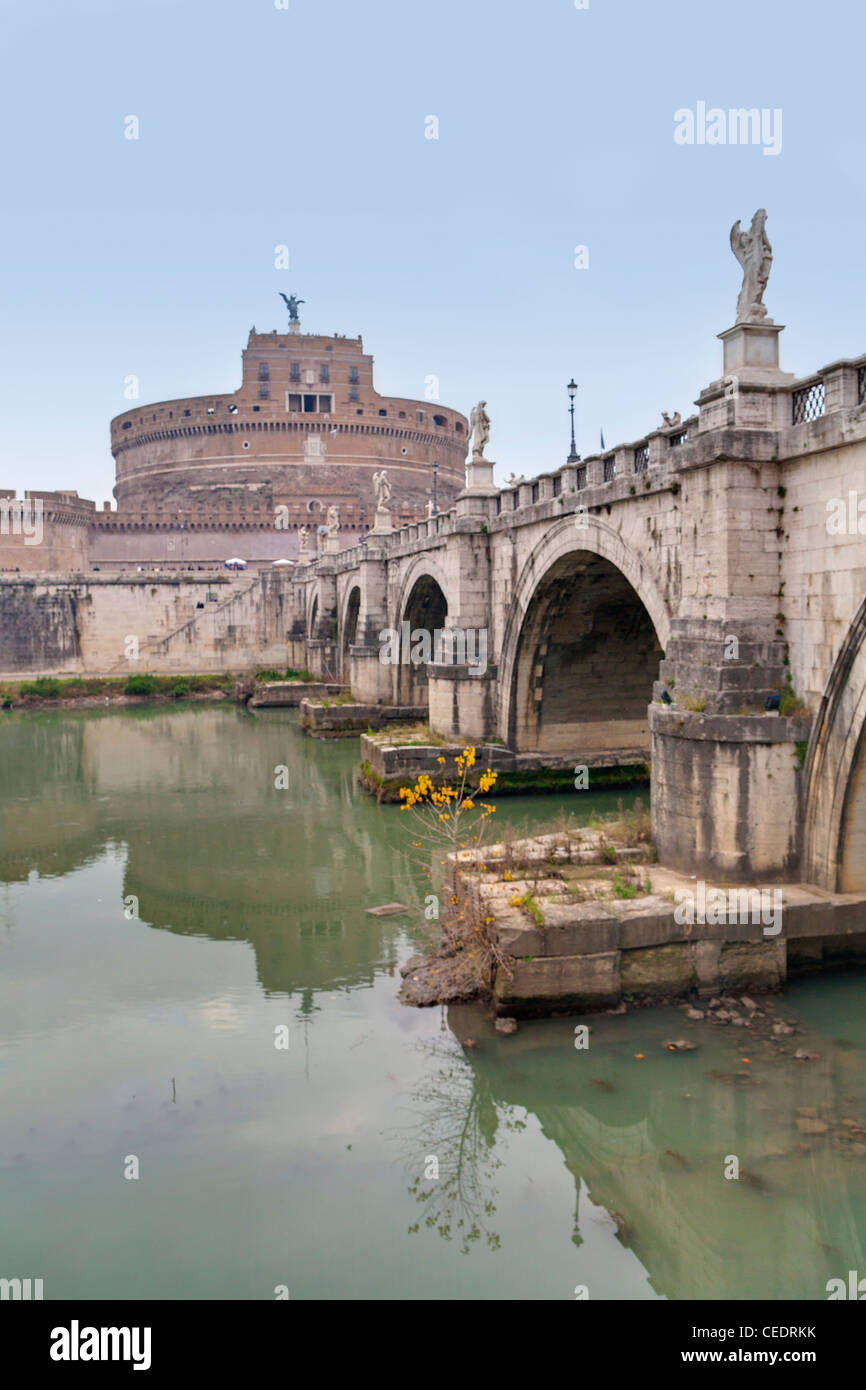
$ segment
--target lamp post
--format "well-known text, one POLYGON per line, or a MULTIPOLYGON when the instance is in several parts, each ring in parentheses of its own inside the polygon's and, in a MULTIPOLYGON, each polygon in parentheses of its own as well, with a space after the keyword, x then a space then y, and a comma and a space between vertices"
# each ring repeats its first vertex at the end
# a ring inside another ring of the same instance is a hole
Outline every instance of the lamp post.
POLYGON ((571 446, 567 461, 569 463, 573 463, 579 460, 580 456, 576 451, 574 425, 575 398, 577 393, 578 387, 576 382, 572 378, 567 385, 567 390, 570 402, 569 407, 571 423, 571 446))
POLYGON ((433 507, 433 515, 438 515, 437 490, 438 468, 438 461, 434 461, 432 466, 433 472, 433 495, 432 499, 433 507))

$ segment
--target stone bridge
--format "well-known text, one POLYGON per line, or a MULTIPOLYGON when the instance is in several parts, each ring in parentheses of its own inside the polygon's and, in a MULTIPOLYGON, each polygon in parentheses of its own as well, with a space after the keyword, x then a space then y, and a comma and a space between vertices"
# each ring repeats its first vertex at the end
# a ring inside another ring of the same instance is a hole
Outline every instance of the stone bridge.
POLYGON ((295 658, 323 676, 346 680, 362 702, 427 703, 435 733, 475 741, 497 738, 516 751, 535 751, 559 765, 651 755, 653 821, 660 857, 671 866, 741 881, 797 876, 833 890, 866 890, 866 356, 838 361, 800 380, 778 367, 779 327, 767 319, 723 332, 723 374, 700 392, 693 415, 585 460, 572 461, 500 490, 488 460, 469 461, 466 487, 451 510, 398 531, 375 529, 360 546, 322 557, 295 572, 295 658), (409 642, 442 629, 484 636, 486 662, 469 664, 447 646, 429 661, 412 660, 409 642), (384 661, 387 630, 403 634, 401 661, 384 661))

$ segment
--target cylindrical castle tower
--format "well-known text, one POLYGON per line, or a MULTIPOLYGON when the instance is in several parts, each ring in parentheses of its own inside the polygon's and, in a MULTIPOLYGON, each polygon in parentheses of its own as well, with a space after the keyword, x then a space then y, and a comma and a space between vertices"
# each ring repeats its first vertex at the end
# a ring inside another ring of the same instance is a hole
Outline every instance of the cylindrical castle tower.
POLYGON ((115 459, 117 512, 184 514, 192 524, 217 513, 288 509, 289 529, 321 520, 329 504, 338 506, 343 528, 362 533, 374 523, 373 473, 387 469, 396 525, 424 516, 436 485, 438 509, 447 509, 463 486, 469 424, 464 416, 435 402, 379 396, 373 385, 373 357, 364 353, 362 340, 300 333, 258 333, 253 329, 243 353, 243 384, 232 394, 167 401, 131 410, 111 420, 111 445, 115 459))

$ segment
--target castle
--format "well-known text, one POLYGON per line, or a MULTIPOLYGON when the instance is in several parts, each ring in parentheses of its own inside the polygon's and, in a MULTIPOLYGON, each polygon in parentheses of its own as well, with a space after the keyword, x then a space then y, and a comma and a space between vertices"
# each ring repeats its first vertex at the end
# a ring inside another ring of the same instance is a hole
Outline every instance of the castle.
POLYGON ((251 331, 242 356, 242 383, 234 393, 172 400, 131 409, 111 421, 111 446, 116 466, 115 507, 106 501, 101 509, 74 491, 26 492, 17 509, 39 506, 42 539, 35 545, 14 522, 16 499, 12 490, 0 490, 0 506, 7 523, 0 528, 0 570, 25 572, 64 571, 183 570, 213 567, 236 555, 254 566, 297 557, 299 528, 307 526, 312 554, 329 506, 339 508, 341 546, 358 543, 373 525, 375 508, 373 474, 386 468, 392 492, 393 522, 398 526, 418 521, 434 508, 447 511, 463 486, 469 424, 463 415, 436 402, 380 396, 373 384, 373 357, 364 352, 362 339, 302 333, 295 317, 287 333, 251 331))

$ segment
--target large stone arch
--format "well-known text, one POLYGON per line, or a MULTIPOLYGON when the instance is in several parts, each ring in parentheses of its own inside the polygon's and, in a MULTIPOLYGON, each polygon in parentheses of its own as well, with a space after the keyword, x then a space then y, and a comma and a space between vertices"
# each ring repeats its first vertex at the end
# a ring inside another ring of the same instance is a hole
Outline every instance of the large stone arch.
POLYGON ((358 625, 362 596, 360 578, 357 574, 353 574, 347 586, 340 613, 339 628, 341 679, 348 684, 350 649, 357 639, 358 625))
POLYGON ((813 725, 804 770, 803 877, 833 891, 866 891, 866 602, 864 598, 837 655, 813 725))
MULTIPOLYGON (((434 556, 419 556, 407 569, 399 593, 394 626, 401 635, 401 644, 405 645, 402 624, 408 623, 409 635, 422 630, 430 633, 430 647, 432 652, 435 631, 444 629, 446 616, 450 610, 447 582, 434 556)), ((426 663, 422 665, 416 659, 408 660, 402 659, 396 671, 395 690, 398 703, 410 705, 424 705, 428 703, 426 663)), ((408 654, 411 658, 415 651, 414 644, 408 654)))
MULTIPOLYGON (((599 597, 597 611, 588 606, 584 616, 590 624, 583 638, 598 645, 605 633, 592 631, 600 614, 607 610, 607 638, 622 642, 633 639, 641 649, 645 677, 638 696, 631 697, 634 708, 620 730, 608 731, 618 747, 632 746, 628 726, 635 725, 634 712, 640 703, 641 742, 647 742, 645 709, 649 702, 657 666, 670 636, 671 616, 662 592, 647 567, 611 525, 598 517, 589 517, 585 526, 578 529, 572 516, 554 525, 534 548, 523 567, 515 587, 502 642, 498 673, 499 732, 510 746, 554 750, 552 742, 531 741, 524 709, 528 682, 540 679, 545 690, 548 673, 532 666, 535 657, 526 657, 533 622, 543 625, 553 611, 550 586, 580 576, 581 583, 560 586, 577 600, 588 586, 595 586, 599 597), (624 636, 619 631, 623 612, 634 632, 624 636), (539 609, 543 601, 547 606, 547 618, 539 609)), ((563 667, 558 678, 561 687, 565 679, 563 667)), ((618 681, 611 693, 616 696, 621 686, 618 681)), ((604 742, 604 730, 595 731, 604 742)))
POLYGON ((455 608, 449 582, 439 557, 440 551, 422 552, 414 557, 409 563, 402 575, 397 593, 397 599, 392 618, 392 625, 397 629, 404 618, 407 602, 418 579, 426 575, 433 579, 442 591, 445 597, 449 612, 454 612, 455 608))

